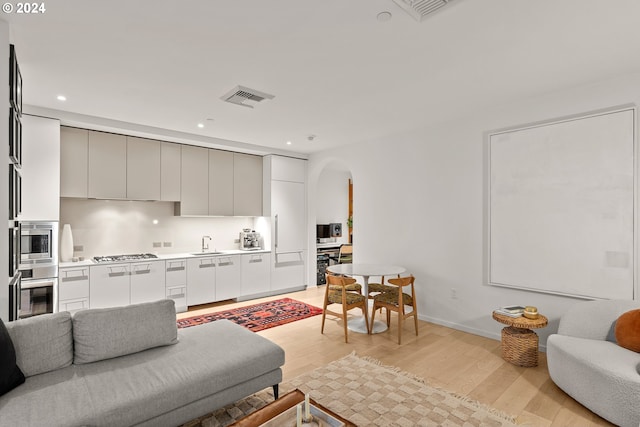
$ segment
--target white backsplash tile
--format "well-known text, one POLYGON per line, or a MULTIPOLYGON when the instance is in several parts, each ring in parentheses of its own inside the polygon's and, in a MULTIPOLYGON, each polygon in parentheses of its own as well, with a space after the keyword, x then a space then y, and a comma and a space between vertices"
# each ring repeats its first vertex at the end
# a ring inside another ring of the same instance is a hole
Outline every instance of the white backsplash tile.
POLYGON ((240 217, 174 217, 174 202, 150 202, 74 199, 66 198, 61 200, 60 213, 60 228, 67 223, 71 225, 75 246, 83 246, 83 252, 73 254, 87 258, 103 255, 131 253, 155 253, 159 254, 193 252, 201 250, 201 236, 208 235, 212 237, 209 248, 219 250, 238 249, 239 245, 235 243, 242 228, 251 228, 264 233, 266 218, 240 217), (153 248, 153 242, 171 242, 171 247, 153 248))

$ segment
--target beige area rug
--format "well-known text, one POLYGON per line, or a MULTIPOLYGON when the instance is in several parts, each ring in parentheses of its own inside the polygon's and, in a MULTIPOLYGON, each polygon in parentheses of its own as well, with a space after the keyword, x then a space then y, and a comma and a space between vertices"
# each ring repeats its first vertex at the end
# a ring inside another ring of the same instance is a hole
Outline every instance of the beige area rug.
MULTIPOLYGON (((362 427, 375 426, 411 427, 416 426, 514 426, 515 419, 494 409, 462 396, 457 396, 447 391, 430 386, 423 380, 394 367, 384 366, 376 360, 368 357, 359 357, 352 354, 281 384, 280 389, 281 395, 296 388, 310 394, 313 399, 343 417, 362 427)), ((268 389, 219 410, 214 413, 184 425, 191 427, 199 426, 212 427, 225 426, 265 405, 273 400, 272 391, 268 389)))

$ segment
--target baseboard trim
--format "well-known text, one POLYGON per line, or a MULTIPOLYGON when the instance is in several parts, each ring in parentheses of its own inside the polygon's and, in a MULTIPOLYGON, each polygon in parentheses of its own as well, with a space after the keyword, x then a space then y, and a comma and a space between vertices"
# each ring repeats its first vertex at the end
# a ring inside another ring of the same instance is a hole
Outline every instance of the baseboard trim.
MULTIPOLYGON (((488 331, 481 329, 474 328, 464 325, 429 316, 422 315, 418 314, 418 318, 424 321, 447 327, 472 334, 499 341, 501 341, 501 332, 488 331)), ((539 348, 541 352, 546 352, 546 345, 541 343, 539 348)))

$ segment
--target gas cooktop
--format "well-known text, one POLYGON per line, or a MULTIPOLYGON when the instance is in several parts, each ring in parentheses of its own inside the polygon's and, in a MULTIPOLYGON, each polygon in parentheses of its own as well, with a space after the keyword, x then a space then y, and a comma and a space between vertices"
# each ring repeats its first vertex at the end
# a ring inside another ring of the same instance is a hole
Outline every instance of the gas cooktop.
POLYGON ((158 258, 155 254, 146 253, 144 254, 129 254, 121 255, 101 256, 97 256, 93 258, 95 262, 101 263, 102 262, 109 262, 128 261, 143 260, 150 259, 154 259, 158 258))

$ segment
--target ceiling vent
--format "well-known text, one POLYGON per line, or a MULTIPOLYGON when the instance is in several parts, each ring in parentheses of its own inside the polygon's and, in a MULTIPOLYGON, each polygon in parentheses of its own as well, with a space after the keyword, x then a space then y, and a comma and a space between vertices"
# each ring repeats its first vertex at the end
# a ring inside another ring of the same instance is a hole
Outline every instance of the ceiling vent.
POLYGON ((266 99, 273 99, 275 96, 239 85, 221 97, 223 101, 247 107, 252 108, 256 104, 266 99))
POLYGON ((420 22, 427 16, 435 12, 448 4, 452 0, 393 0, 394 2, 419 22, 420 22))

